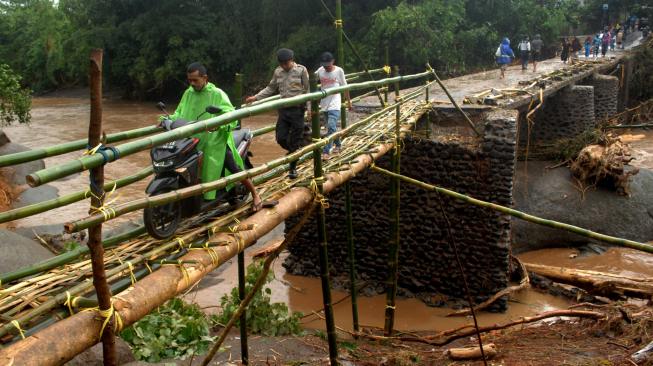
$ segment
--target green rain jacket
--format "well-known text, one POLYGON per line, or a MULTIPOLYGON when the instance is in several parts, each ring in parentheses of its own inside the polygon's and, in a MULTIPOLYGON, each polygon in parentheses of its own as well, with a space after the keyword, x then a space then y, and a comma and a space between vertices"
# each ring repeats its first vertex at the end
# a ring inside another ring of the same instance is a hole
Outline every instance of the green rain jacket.
MULTIPOLYGON (((204 153, 201 176, 203 183, 210 182, 219 179, 223 170, 226 148, 230 148, 235 161, 242 168, 243 162, 237 151, 231 131, 237 126, 237 120, 222 126, 215 130, 202 132, 192 136, 200 139, 198 149, 204 153)), ((226 93, 209 82, 201 91, 196 92, 191 85, 184 93, 174 114, 169 117, 173 120, 182 119, 194 122, 205 110, 207 106, 217 106, 224 112, 229 112, 235 110, 226 93)), ((211 191, 204 194, 205 199, 214 199, 217 191, 211 191)), ((216 116, 205 112, 198 120, 204 120, 216 116)), ((225 168, 225 175, 231 175, 229 171, 225 168)))

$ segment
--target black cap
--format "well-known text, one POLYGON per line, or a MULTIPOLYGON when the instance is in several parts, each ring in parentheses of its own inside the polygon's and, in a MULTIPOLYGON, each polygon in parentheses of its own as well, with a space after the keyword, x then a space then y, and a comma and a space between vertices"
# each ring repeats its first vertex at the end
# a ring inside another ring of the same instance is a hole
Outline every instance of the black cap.
POLYGON ((321 66, 326 66, 331 64, 332 61, 333 63, 334 57, 330 52, 324 52, 320 57, 321 66))
POLYGON ((291 50, 286 48, 282 48, 277 51, 277 58, 280 63, 292 60, 294 57, 294 52, 291 50))

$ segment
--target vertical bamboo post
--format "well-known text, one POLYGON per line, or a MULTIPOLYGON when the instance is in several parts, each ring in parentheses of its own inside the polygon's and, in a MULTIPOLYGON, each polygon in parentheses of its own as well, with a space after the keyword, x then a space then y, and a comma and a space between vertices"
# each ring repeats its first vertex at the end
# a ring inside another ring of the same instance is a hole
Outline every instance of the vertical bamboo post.
MULTIPOLYGON (((338 356, 337 343, 334 319, 331 296, 329 275, 328 256, 326 232, 325 207, 321 204, 317 211, 320 272, 325 317, 329 349, 330 364, 333 366, 338 366, 338 356)), ((314 172, 314 179, 316 184, 317 194, 323 195, 323 172, 321 156, 322 149, 319 147, 313 150, 314 172)), ((319 105, 319 101, 313 100, 311 104, 312 130, 312 138, 315 140, 320 138, 319 105)), ((311 72, 311 91, 317 91, 317 82, 315 74, 311 72)))
MULTIPOLYGON (((386 41, 385 48, 384 67, 388 71, 390 66, 389 49, 387 42, 386 41)), ((386 85, 386 87, 384 93, 384 97, 386 105, 387 105, 388 101, 388 95, 389 85, 386 85)), ((387 72, 389 77, 389 70, 388 72, 387 72)))
MULTIPOLYGON (((431 127, 430 124, 430 111, 426 113, 426 136, 429 140, 430 138, 431 127)), ((429 82, 430 82, 428 77, 427 77, 425 82, 426 86, 425 91, 425 101, 428 105, 430 102, 430 97, 429 82)))
MULTIPOLYGON (((242 313, 239 319, 240 329, 241 358, 242 365, 248 365, 248 346, 246 314, 247 310, 245 309, 242 313)), ((238 253, 238 266, 239 300, 242 302, 246 297, 245 278, 245 261, 244 250, 238 253)))
MULTIPOLYGON (((391 181, 391 202, 389 214, 391 227, 389 245, 389 274, 386 289, 386 298, 385 321, 384 332, 385 336, 391 336, 393 332, 398 275, 398 258, 400 242, 399 229, 400 193, 400 180, 394 177, 391 181)), ((397 174, 400 174, 400 160, 401 144, 400 135, 401 105, 397 104, 396 110, 395 141, 394 152, 391 159, 392 171, 397 174)), ((400 98, 399 83, 395 83, 395 100, 399 102, 400 98)), ((399 76, 399 69, 395 65, 394 70, 394 76, 399 76)))
MULTIPOLYGON (((243 74, 239 73, 235 73, 235 80, 234 97, 235 101, 232 102, 236 109, 239 109, 242 104, 243 90, 243 74)), ((241 121, 240 118, 237 122, 237 126, 236 130, 241 128, 241 121)))
MULTIPOLYGON (((348 247, 348 254, 350 265, 350 288, 352 311, 352 321, 354 333, 359 333, 359 328, 356 284, 355 249, 353 231, 353 221, 351 203, 351 187, 349 179, 345 184, 346 236, 348 247)), ((337 51, 339 63, 344 66, 344 50, 342 34, 343 33, 342 24, 342 13, 341 0, 336 0, 336 24, 341 24, 337 28, 337 51)), ((347 127, 347 109, 344 103, 341 103, 341 126, 343 129, 347 127)), ((345 94, 341 93, 341 100, 344 100, 345 94)))
MULTIPOLYGON (((103 49, 95 49, 91 51, 89 69, 90 92, 91 106, 88 139, 90 149, 100 144, 102 132, 102 71, 103 49)), ((102 223, 88 229, 89 236, 88 245, 91 257, 93 277, 93 283, 97 293, 99 309, 104 312, 109 312, 112 307, 110 289, 107 282, 104 264, 104 248, 102 244, 102 223)), ((88 213, 94 212, 93 207, 98 208, 103 205, 105 196, 104 187, 104 167, 102 165, 90 170, 91 208, 88 213)), ((103 360, 105 366, 112 366, 117 365, 115 346, 114 329, 110 320, 102 333, 101 340, 103 344, 103 360)))
MULTIPOLYGON (((248 365, 248 348, 247 325, 247 319, 246 308, 242 313, 239 319, 240 331, 241 361, 243 365, 248 365)), ((242 303, 246 296, 246 280, 245 255, 244 250, 239 252, 237 257, 238 269, 238 279, 239 299, 242 303)), ((242 104, 243 74, 237 72, 235 75, 234 105, 238 110, 242 104)), ((241 129, 241 121, 238 119, 238 129, 241 129)))

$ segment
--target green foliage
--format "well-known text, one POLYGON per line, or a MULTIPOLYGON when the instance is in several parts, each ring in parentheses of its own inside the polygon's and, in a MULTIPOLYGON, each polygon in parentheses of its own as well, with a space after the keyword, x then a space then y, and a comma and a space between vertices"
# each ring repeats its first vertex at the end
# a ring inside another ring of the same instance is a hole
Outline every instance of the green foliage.
MULTIPOLYGON (((245 73, 249 93, 266 84, 276 63, 275 50, 281 46, 295 49, 297 61, 312 69, 317 68, 319 55, 326 50, 336 52, 335 30, 333 22, 319 1, 289 0, 284 1, 268 0, 249 1, 233 0, 162 0, 155 2, 140 0, 0 0, 0 57, 25 78, 25 83, 38 92, 86 82, 89 49, 103 47, 105 85, 123 90, 125 96, 134 98, 177 97, 185 86, 185 68, 190 62, 200 61, 206 64, 211 80, 228 91, 236 72, 245 73)), ((391 63, 399 66, 404 73, 422 70, 427 60, 442 73, 457 73, 494 65, 494 52, 501 38, 506 36, 515 42, 523 35, 541 34, 547 47, 558 47, 558 37, 595 20, 597 1, 609 1, 617 9, 625 8, 616 0, 586 0, 593 7, 580 7, 578 0, 358 0, 345 3, 343 9, 345 30, 370 66, 378 67, 384 64, 384 45, 389 45, 391 63)), ((345 70, 358 72, 362 67, 351 51, 345 46, 345 70)), ((334 14, 333 1, 323 0, 334 14)))
POLYGON ((69 252, 74 250, 80 247, 80 244, 76 241, 69 241, 65 243, 64 242, 63 248, 65 252, 69 252))
MULTIPOLYGON (((303 333, 300 324, 301 313, 295 313, 289 314, 289 310, 285 303, 271 303, 270 295, 272 290, 266 286, 263 291, 258 290, 247 308, 247 321, 248 331, 257 334, 262 334, 268 336, 278 336, 294 334, 297 335, 303 333)), ((238 287, 232 289, 231 294, 222 296, 221 301, 222 313, 217 317, 217 321, 221 324, 226 324, 231 318, 240 305, 238 291, 238 287)), ((247 267, 246 282, 246 292, 249 293, 252 289, 257 279, 261 276, 263 269, 262 263, 258 262, 253 262, 247 267)), ((268 283, 274 278, 269 272, 265 282, 268 283)))
POLYGON ((208 351, 208 348, 214 340, 210 335, 211 323, 208 318, 197 306, 184 303, 181 299, 176 298, 169 301, 158 309, 123 331, 120 335, 132 348, 133 353, 136 359, 151 362, 157 362, 163 359, 184 359, 195 354, 202 354, 208 351))
POLYGON ((8 125, 17 120, 21 123, 26 123, 30 121, 31 117, 30 113, 31 103, 31 90, 21 87, 20 82, 20 77, 15 74, 6 64, 0 64, 0 123, 3 125, 8 125))

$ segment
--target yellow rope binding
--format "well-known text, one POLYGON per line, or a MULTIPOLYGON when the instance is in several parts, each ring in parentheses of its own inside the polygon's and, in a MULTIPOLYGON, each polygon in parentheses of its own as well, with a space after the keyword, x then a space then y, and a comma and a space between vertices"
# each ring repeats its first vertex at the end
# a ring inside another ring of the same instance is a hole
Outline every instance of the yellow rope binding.
POLYGON ((123 322, 118 312, 115 311, 113 304, 113 299, 110 304, 110 308, 106 310, 97 309, 100 316, 105 319, 102 325, 100 332, 100 338, 102 338, 105 329, 112 317, 114 317, 115 321, 115 332, 118 333, 122 330, 123 326, 123 322))
POLYGON ((73 302, 70 292, 68 291, 66 291, 66 302, 64 303, 68 308, 71 316, 74 315, 73 306, 72 308, 73 302))
POLYGON ((390 75, 391 71, 391 67, 389 65, 385 65, 384 67, 383 65, 383 71, 388 75, 390 75))
POLYGON ((342 28, 343 26, 343 21, 342 19, 338 19, 334 21, 334 24, 336 28, 342 28))
POLYGON ((310 184, 310 188, 313 193, 314 197, 314 201, 320 204, 325 209, 329 208, 329 203, 328 201, 323 194, 320 193, 318 186, 318 180, 322 181, 323 183, 324 179, 323 177, 320 178, 311 180, 310 184))
POLYGON ((178 243, 180 247, 180 251, 181 250, 185 249, 185 242, 183 238, 181 237, 177 237, 176 240, 178 243))
POLYGON ((129 261, 127 261, 128 268, 130 272, 130 279, 133 287, 137 281, 137 280, 134 274, 134 269, 133 264, 129 261))
POLYGON ((83 153, 83 156, 89 155, 93 155, 97 153, 98 150, 102 147, 102 143, 99 143, 98 145, 93 148, 88 150, 83 153))
POLYGON ((24 339, 26 338, 24 332, 21 327, 18 321, 16 320, 12 320, 11 323, 19 332, 22 339, 24 339))

